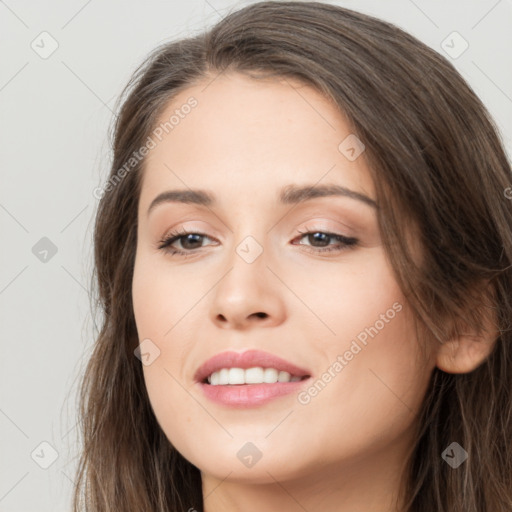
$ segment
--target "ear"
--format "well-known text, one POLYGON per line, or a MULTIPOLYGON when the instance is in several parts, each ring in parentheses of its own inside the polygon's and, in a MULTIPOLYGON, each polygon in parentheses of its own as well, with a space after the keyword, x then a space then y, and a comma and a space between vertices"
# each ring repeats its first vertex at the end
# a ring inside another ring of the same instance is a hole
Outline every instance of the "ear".
POLYGON ((491 353, 495 344, 495 339, 478 337, 478 338, 468 335, 462 335, 458 338, 446 341, 439 347, 436 359, 436 366, 440 369, 448 373, 468 373, 480 366, 491 353))
POLYGON ((453 373, 457 374, 468 373, 474 370, 484 362, 491 353, 496 343, 499 333, 496 325, 495 310, 489 306, 482 309, 485 311, 481 320, 481 327, 478 333, 474 331, 456 336, 444 342, 438 346, 436 358, 436 366, 440 369, 448 373, 453 373))

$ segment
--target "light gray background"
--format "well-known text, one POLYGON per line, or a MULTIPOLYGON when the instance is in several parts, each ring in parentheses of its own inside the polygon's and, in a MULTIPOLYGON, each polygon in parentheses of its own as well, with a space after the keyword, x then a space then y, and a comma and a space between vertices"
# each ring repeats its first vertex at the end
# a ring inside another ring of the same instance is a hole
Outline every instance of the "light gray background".
MULTIPOLYGON (((0 359, 0 432, 1 436, 0 475, 0 512, 53 512, 69 510, 76 461, 75 394, 78 374, 83 368, 93 342, 88 293, 92 263, 92 222, 97 202, 91 192, 106 178, 111 158, 107 134, 115 99, 135 68, 154 47, 165 40, 191 35, 216 22, 227 10, 254 2, 221 0, 165 1, 59 1, 35 2, 8 0, 0 2, 1 69, 0 74, 0 121, 1 157, 0 220, 1 224, 0 301, 2 353, 0 359), (45 236, 57 247, 57 254, 36 257, 32 249, 45 236), (49 36, 39 36, 45 30, 59 44, 55 52, 44 59, 30 45, 42 52, 51 49, 49 36), (52 461, 52 449, 42 442, 49 443, 59 455, 46 470, 40 466, 52 461)), ((456 59, 450 58, 487 106, 500 128, 509 156, 512 152, 512 0, 447 0, 344 1, 331 2, 374 15, 397 24, 443 54, 442 42, 455 30, 470 44, 467 50, 456 59)), ((460 50, 461 39, 449 44, 460 50)))

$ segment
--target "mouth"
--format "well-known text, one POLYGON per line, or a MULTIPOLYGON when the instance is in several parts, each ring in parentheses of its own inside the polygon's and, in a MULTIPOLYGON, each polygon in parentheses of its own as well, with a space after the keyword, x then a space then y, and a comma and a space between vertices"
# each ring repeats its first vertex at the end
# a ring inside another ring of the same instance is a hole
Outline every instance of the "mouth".
POLYGON ((247 350, 243 352, 228 351, 220 353, 209 359, 196 370, 194 377, 195 382, 213 385, 233 385, 256 384, 284 382, 295 382, 311 377, 311 372, 273 354, 257 350, 247 350))
POLYGON ((194 376, 195 381, 199 384, 205 396, 218 404, 231 407, 250 407, 262 405, 276 398, 289 395, 303 386, 303 382, 311 378, 311 372, 279 357, 269 353, 256 350, 249 350, 241 353, 229 351, 221 353, 208 360, 198 368, 194 376))

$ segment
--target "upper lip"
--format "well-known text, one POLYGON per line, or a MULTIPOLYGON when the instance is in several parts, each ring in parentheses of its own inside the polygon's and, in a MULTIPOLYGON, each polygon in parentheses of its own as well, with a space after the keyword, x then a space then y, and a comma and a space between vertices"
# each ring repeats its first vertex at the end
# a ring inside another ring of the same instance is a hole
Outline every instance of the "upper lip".
POLYGON ((249 350, 242 352, 227 351, 217 354, 203 363, 195 372, 194 378, 197 382, 201 382, 214 372, 224 368, 240 368, 245 369, 255 367, 274 368, 280 371, 285 371, 289 373, 293 376, 311 376, 309 371, 270 353, 257 350, 249 350))

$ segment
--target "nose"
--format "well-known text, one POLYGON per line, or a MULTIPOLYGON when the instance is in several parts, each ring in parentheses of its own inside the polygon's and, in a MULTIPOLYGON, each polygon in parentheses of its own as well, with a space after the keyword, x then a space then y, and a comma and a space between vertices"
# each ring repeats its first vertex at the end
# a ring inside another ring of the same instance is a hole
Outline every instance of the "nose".
POLYGON ((284 321, 285 309, 282 282, 267 267, 268 261, 265 250, 252 262, 243 258, 234 250, 228 263, 229 267, 212 291, 213 295, 211 306, 211 319, 219 328, 244 330, 254 327, 275 327, 284 321))

